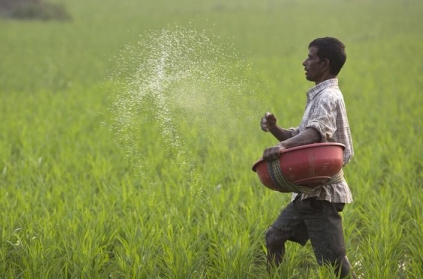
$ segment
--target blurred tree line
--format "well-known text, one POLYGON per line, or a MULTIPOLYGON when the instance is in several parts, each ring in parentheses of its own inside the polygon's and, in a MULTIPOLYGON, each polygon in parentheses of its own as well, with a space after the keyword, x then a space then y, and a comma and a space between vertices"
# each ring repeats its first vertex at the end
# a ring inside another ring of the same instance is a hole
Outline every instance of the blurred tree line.
POLYGON ((69 14, 64 6, 56 3, 49 3, 42 0, 0 0, 0 16, 8 18, 24 19, 43 20, 70 20, 71 18, 69 14))

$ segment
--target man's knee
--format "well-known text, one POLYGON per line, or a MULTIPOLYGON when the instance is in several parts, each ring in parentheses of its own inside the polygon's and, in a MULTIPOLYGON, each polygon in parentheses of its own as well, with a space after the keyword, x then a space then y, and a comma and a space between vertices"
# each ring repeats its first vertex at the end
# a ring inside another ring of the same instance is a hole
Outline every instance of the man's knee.
POLYGON ((276 246, 283 245, 289 238, 289 233, 281 231, 273 227, 269 227, 265 234, 266 246, 276 246))

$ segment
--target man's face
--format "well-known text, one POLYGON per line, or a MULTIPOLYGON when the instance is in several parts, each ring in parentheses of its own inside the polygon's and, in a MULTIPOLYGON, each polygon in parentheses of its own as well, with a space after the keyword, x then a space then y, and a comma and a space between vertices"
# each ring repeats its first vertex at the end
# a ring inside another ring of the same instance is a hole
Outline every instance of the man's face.
POLYGON ((324 72, 323 70, 324 62, 319 60, 320 59, 317 54, 318 48, 313 46, 309 48, 308 58, 301 64, 305 67, 304 68, 306 77, 307 80, 312 81, 318 83, 322 78, 324 72))

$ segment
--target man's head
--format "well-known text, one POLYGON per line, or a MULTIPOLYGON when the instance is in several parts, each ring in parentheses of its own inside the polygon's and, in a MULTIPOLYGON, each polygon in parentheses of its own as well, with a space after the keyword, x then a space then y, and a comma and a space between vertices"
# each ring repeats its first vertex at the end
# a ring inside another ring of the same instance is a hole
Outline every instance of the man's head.
POLYGON ((309 45, 309 51, 308 58, 302 63, 305 67, 306 73, 306 77, 308 80, 316 82, 316 84, 322 81, 327 79, 336 77, 340 71, 344 64, 346 60, 345 48, 344 44, 335 38, 329 37, 314 39, 309 45))

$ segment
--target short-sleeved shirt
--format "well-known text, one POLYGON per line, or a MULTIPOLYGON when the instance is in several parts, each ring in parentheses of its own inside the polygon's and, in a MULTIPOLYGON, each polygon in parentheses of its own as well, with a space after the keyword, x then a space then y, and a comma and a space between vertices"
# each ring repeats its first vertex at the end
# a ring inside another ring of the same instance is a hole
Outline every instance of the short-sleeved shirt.
MULTIPOLYGON (((334 78, 322 82, 308 90, 307 95, 307 101, 305 111, 301 122, 299 126, 295 128, 290 128, 293 137, 308 128, 314 128, 321 134, 321 142, 336 142, 345 145, 343 160, 344 166, 350 161, 354 153, 350 129, 343 96, 338 86, 338 79, 334 78)), ((353 199, 350 189, 345 179, 340 183, 330 184, 318 188, 310 194, 302 194, 301 199, 315 197, 320 200, 325 200, 336 203, 351 203, 353 199)), ((292 199, 298 195, 294 193, 292 199)))

